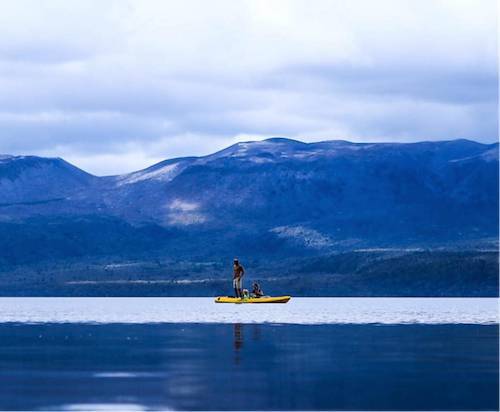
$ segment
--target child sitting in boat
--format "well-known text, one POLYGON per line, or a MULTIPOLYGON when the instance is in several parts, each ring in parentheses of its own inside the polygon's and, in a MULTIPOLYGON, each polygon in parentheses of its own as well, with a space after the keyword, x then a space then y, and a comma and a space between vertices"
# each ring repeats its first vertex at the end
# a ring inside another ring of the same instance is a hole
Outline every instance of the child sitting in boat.
POLYGON ((258 282, 254 282, 253 284, 252 297, 259 298, 263 296, 264 294, 258 282))

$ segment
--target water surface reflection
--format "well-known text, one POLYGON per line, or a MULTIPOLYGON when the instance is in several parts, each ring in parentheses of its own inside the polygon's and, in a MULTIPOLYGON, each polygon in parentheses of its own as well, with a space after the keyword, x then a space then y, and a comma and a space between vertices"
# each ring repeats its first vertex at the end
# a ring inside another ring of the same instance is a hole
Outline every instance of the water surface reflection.
POLYGON ((84 324, 0 324, 0 409, 13 410, 54 409, 102 409, 261 410, 498 410, 498 326, 460 325, 312 325, 228 324, 125 324, 92 325, 84 324))

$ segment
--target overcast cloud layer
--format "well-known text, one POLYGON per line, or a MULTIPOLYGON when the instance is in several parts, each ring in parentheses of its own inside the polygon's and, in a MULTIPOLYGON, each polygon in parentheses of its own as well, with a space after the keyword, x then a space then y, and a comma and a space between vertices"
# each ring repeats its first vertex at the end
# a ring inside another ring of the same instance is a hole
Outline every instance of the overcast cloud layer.
POLYGON ((178 156, 207 154, 238 141, 283 136, 309 141, 344 139, 355 141, 409 141, 469 138, 485 142, 496 142, 498 126, 497 11, 495 0, 291 1, 144 1, 64 1, 2 1, 0 19, 0 153, 60 156, 95 174, 112 174, 135 170, 164 159, 178 156))

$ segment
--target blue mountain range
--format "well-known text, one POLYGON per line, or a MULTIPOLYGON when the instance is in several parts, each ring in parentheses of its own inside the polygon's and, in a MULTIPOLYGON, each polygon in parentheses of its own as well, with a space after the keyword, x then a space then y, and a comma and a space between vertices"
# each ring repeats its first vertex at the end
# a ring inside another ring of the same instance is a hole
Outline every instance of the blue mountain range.
POLYGON ((169 159, 145 169, 124 175, 99 177, 89 174, 61 159, 30 156, 0 155, 0 268, 34 264, 46 261, 70 261, 109 257, 120 260, 164 258, 197 261, 229 259, 235 255, 270 261, 362 250, 401 249, 498 249, 499 169, 498 144, 484 144, 468 140, 409 143, 353 143, 341 140, 309 143, 282 138, 272 138, 262 141, 238 143, 209 156, 169 159))
POLYGON ((198 232, 205 237, 213 233, 215 244, 223 232, 223 239, 247 237, 282 239, 308 249, 351 248, 363 245, 418 244, 487 239, 498 234, 498 144, 487 145, 465 140, 403 144, 358 144, 342 141, 331 141, 309 144, 282 138, 274 138, 263 141, 239 143, 209 156, 167 160, 141 171, 110 177, 95 177, 62 160, 29 156, 0 156, 0 217, 2 222, 28 223, 33 218, 50 220, 56 218, 75 219, 98 217, 116 218, 134 226, 155 225, 180 232, 198 232))

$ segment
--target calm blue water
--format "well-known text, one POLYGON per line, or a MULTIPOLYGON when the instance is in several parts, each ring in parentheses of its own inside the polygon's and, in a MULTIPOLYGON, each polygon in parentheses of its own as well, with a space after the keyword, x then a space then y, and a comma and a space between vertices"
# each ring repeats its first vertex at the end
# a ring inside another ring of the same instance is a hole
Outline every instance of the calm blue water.
MULTIPOLYGON (((319 324, 268 323, 205 323, 199 313, 197 322, 181 323, 123 322, 67 321, 68 313, 78 314, 61 302, 38 301, 39 311, 31 315, 38 320, 15 321, 13 308, 3 299, 0 303, 0 372, 0 409, 13 410, 61 409, 68 410, 138 410, 159 409, 182 410, 498 410, 498 325, 491 321, 428 323, 421 322, 384 324, 335 322, 319 324)), ((430 309, 438 311, 432 304, 413 302, 407 304, 387 301, 374 306, 382 318, 382 310, 410 310, 428 319, 430 309)), ((242 310, 245 317, 252 311, 278 311, 288 306, 275 306, 262 309, 230 305, 221 310, 242 310)), ((124 320, 137 307, 137 301, 122 300, 124 320)), ((94 314, 96 307, 106 307, 105 300, 87 299, 88 312, 94 314)), ((206 301, 197 302, 190 300, 191 311, 205 310, 206 301)), ((336 306, 325 301, 320 312, 324 314, 336 306)), ((483 317, 492 316, 491 304, 483 306, 483 317)), ((450 306, 441 302, 438 306, 451 318, 450 306)), ((17 305, 19 315, 30 306, 26 301, 17 305)), ((486 304, 477 299, 477 306, 469 311, 477 315, 477 307, 486 304)), ((109 308, 117 304, 112 299, 109 308)), ((111 310, 103 318, 109 318, 111 310)))

